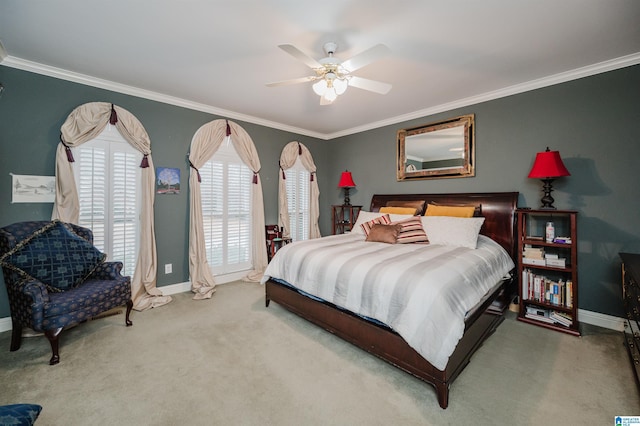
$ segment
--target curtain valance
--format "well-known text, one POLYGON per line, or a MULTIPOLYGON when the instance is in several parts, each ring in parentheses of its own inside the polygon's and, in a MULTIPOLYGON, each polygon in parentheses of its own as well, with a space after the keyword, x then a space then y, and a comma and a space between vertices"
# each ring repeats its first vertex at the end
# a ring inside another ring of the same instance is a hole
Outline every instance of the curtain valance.
POLYGON ((252 249, 253 269, 244 279, 248 281, 259 282, 267 264, 262 186, 259 174, 261 166, 257 151, 251 138, 245 130, 237 124, 223 119, 219 119, 207 123, 199 128, 193 136, 189 153, 190 171, 189 183, 190 187, 189 265, 192 291, 195 295, 193 299, 201 299, 210 298, 215 290, 215 281, 207 261, 203 226, 202 205, 200 189, 201 178, 198 171, 215 153, 228 136, 241 159, 254 174, 252 193, 252 249))
POLYGON ((56 154, 56 192, 52 215, 52 219, 56 219, 77 224, 79 219, 79 199, 73 171, 71 148, 76 147, 99 136, 108 124, 112 123, 127 142, 143 154, 141 177, 142 181, 142 195, 140 225, 140 246, 134 274, 132 278, 132 296, 135 310, 143 310, 163 305, 171 301, 171 297, 165 296, 156 288, 157 270, 157 259, 153 208, 155 192, 155 171, 151 155, 151 142, 145 129, 136 117, 124 108, 105 102, 93 102, 80 105, 71 112, 61 127, 61 135, 56 154))

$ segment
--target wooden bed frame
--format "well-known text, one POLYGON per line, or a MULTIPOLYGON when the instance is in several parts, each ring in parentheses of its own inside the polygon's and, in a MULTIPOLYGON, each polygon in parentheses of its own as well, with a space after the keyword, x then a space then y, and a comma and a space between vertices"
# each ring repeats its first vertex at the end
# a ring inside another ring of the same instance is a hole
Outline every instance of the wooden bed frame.
MULTIPOLYGON (((327 302, 319 302, 301 294, 291 287, 272 280, 266 281, 266 307, 272 300, 290 311, 403 370, 431 384, 435 387, 440 406, 444 409, 448 406, 449 386, 469 362, 472 355, 504 319, 503 315, 514 293, 515 280, 511 279, 503 283, 465 322, 465 332, 450 358, 444 371, 438 370, 407 344, 402 337, 389 328, 368 321, 348 311, 327 302)), ((495 193, 433 194, 410 194, 376 195, 372 197, 370 211, 378 211, 380 207, 386 206, 388 201, 403 200, 409 201, 422 200, 439 204, 452 205, 475 205, 485 220, 480 234, 487 235, 503 246, 514 260, 516 247, 515 234, 515 212, 518 195, 517 191, 495 193)))

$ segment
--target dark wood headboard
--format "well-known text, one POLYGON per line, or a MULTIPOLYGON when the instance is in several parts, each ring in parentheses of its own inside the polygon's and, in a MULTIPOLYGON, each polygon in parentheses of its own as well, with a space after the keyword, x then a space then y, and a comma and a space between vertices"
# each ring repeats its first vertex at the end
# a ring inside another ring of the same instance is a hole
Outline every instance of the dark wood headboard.
POLYGON ((377 211, 382 207, 386 206, 388 201, 414 201, 423 200, 427 203, 434 203, 444 205, 475 205, 481 216, 485 217, 485 221, 481 229, 480 233, 491 238, 503 246, 511 256, 515 260, 516 249, 515 226, 516 216, 515 212, 518 198, 518 192, 496 192, 494 193, 463 193, 441 194, 389 194, 385 195, 377 194, 373 195, 369 211, 377 211))

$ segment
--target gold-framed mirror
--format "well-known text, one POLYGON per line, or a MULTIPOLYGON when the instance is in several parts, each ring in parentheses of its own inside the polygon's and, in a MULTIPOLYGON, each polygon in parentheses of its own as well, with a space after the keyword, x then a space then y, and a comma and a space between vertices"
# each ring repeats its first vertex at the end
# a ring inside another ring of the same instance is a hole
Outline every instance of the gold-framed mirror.
POLYGON ((440 178, 454 178, 475 176, 475 148, 474 125, 474 113, 446 120, 411 128, 397 130, 397 180, 440 178))

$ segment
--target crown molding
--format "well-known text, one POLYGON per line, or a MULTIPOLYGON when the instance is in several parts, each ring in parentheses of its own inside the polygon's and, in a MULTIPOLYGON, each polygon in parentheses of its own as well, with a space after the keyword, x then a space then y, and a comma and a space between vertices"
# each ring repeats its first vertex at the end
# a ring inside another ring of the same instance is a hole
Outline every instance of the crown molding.
POLYGON ((26 60, 9 56, 2 63, 2 65, 47 76, 129 95, 189 109, 216 115, 226 118, 239 120, 276 129, 326 140, 326 135, 308 130, 275 122, 244 114, 207 105, 168 95, 110 81, 26 60))
POLYGON ((1 64, 6 57, 7 57, 7 53, 5 48, 1 41, 0 42, 0 62, 1 64))
POLYGON ((432 115, 443 112, 526 92, 610 71, 640 64, 640 52, 557 74, 474 96, 447 103, 369 124, 326 135, 326 139, 331 139, 374 129, 432 115))
POLYGON ((86 75, 9 56, 0 61, 4 65, 18 69, 82 84, 185 108, 243 121, 271 128, 325 140, 329 140, 436 114, 467 106, 489 101, 538 89, 618 69, 640 64, 640 52, 587 66, 478 95, 461 99, 429 108, 329 134, 320 133, 227 110, 163 94, 105 80, 86 75))

